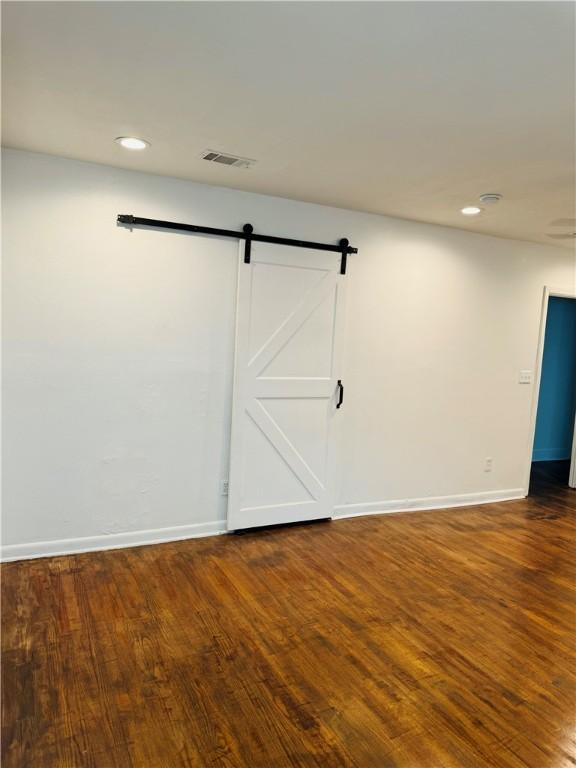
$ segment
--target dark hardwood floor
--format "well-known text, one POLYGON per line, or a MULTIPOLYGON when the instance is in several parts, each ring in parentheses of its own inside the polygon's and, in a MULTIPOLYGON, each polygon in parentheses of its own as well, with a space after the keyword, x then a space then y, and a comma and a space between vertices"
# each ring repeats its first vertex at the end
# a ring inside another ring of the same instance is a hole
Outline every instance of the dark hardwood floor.
POLYGON ((532 466, 530 488, 530 496, 541 497, 550 493, 555 494, 559 489, 560 493, 568 485, 570 470, 570 460, 565 460, 561 461, 549 461, 533 462, 532 466))
POLYGON ((3 768, 284 768, 290 766, 336 768, 562 768, 575 765, 575 540, 576 494, 537 470, 530 499, 465 509, 377 516, 249 534, 7 564, 3 568, 3 768))

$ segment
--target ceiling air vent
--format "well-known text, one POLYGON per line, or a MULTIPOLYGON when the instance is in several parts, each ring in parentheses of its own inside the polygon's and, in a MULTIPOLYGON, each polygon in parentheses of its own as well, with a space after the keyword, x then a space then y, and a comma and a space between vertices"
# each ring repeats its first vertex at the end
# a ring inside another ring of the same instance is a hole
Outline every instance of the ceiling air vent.
POLYGON ((206 150, 201 154, 202 159, 212 162, 234 167, 245 168, 251 167, 256 161, 252 159, 244 158, 210 150, 206 150))

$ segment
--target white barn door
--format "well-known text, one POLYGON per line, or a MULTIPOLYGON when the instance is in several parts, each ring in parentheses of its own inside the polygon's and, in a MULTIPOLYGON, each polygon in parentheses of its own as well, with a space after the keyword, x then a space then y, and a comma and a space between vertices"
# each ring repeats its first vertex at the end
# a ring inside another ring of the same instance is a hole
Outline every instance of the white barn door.
POLYGON ((338 405, 344 394, 339 379, 345 277, 340 275, 340 253, 280 245, 252 242, 251 264, 243 263, 244 243, 240 245, 234 385, 228 515, 228 530, 332 517, 334 502, 334 423, 339 414, 338 405))

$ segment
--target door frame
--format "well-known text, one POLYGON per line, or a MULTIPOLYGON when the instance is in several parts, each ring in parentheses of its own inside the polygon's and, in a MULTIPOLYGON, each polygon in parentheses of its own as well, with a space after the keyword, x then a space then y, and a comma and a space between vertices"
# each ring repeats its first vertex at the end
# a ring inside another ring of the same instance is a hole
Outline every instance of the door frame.
POLYGON ((569 479, 569 487, 576 489, 576 416, 575 418, 572 447, 571 460, 570 472, 569 479))
MULTIPOLYGON (((564 298, 576 300, 576 291, 569 291, 548 286, 544 286, 541 307, 540 324, 534 378, 530 417, 529 441, 526 462, 524 492, 527 497, 529 492, 533 450, 536 430, 536 423, 539 400, 546 327, 547 322, 549 299, 553 297, 564 298)), ((576 486, 576 419, 575 422, 572 445, 570 476, 569 484, 572 488, 576 486)))

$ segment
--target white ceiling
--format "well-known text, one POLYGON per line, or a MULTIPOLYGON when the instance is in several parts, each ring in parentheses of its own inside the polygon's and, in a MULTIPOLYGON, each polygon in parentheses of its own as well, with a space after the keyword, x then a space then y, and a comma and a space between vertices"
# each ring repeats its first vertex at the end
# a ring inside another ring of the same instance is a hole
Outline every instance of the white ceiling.
POLYGON ((4 145, 286 197, 448 225, 508 237, 572 246, 574 241, 551 240, 547 234, 572 231, 551 222, 575 216, 574 4, 567 2, 211 2, 3 2, 3 81, 4 145), (256 166, 248 170, 222 167, 198 158, 208 148, 257 159, 256 166), (464 218, 458 210, 485 192, 501 192, 505 200, 476 218, 464 218), (148 151, 132 154, 113 143, 118 135, 142 136, 153 143, 148 151))

